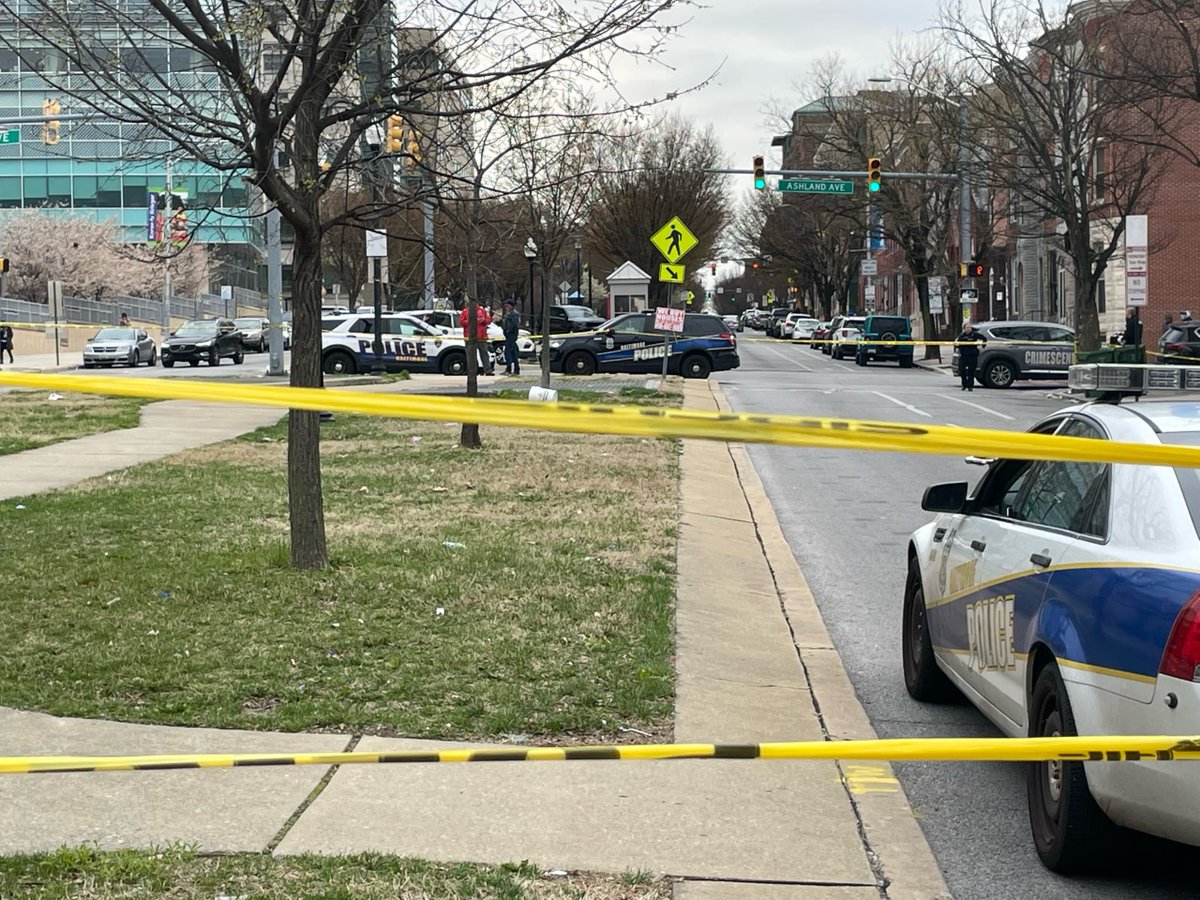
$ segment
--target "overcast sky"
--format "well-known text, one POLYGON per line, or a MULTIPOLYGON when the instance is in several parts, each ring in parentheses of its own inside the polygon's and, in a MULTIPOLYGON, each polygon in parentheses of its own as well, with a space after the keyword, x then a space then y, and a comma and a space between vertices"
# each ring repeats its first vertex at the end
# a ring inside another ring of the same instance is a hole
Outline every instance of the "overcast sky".
POLYGON ((886 74, 890 43, 899 35, 913 35, 930 26, 937 12, 938 0, 919 0, 840 2, 828 0, 699 0, 708 7, 686 11, 687 20, 661 59, 664 64, 622 62, 615 71, 618 82, 631 97, 658 94, 696 84, 723 63, 714 83, 671 104, 686 117, 714 125, 732 167, 749 168, 754 153, 763 152, 772 168, 771 137, 782 132, 779 125, 767 124, 764 110, 774 97, 789 111, 814 98, 798 94, 795 85, 808 79, 814 62, 835 52, 844 59, 848 71, 861 75, 886 74))

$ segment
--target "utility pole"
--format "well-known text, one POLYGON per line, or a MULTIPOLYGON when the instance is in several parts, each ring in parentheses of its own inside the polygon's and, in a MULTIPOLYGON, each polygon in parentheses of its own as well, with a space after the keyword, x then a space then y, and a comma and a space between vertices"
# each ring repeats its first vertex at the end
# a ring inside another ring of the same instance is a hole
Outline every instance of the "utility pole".
POLYGON ((433 309, 435 301, 434 241, 434 206, 432 197, 427 197, 422 201, 423 221, 424 281, 424 308, 433 309))
MULTIPOLYGON (((973 256, 971 242, 971 191, 969 171, 969 152, 967 146, 967 135, 969 123, 969 109, 966 95, 960 97, 958 113, 960 134, 959 138, 960 226, 961 262, 970 262, 973 256)), ((969 277, 964 284, 965 287, 975 287, 974 277, 969 277)), ((960 293, 960 311, 962 306, 960 293)))
MULTIPOLYGON (((171 307, 172 285, 170 265, 171 260, 169 253, 164 260, 163 326, 163 338, 166 339, 171 334, 171 307)), ((166 162, 165 189, 165 202, 168 209, 161 212, 165 224, 173 202, 172 161, 169 157, 166 162)), ((160 242, 165 235, 159 234, 160 242)))
MULTIPOLYGON (((281 301, 282 280, 281 263, 281 216, 277 205, 273 203, 267 213, 267 279, 269 336, 268 340, 269 352, 268 376, 283 376, 285 372, 283 358, 284 348, 283 325, 281 301)), ((273 166, 279 168, 279 154, 276 148, 273 157, 273 166)))

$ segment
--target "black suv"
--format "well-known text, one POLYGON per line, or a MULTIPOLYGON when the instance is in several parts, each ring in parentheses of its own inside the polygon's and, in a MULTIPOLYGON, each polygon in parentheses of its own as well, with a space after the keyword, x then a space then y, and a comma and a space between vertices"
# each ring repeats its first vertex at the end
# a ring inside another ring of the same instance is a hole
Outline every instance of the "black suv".
POLYGON ((914 352, 910 319, 905 316, 869 315, 862 327, 862 341, 867 342, 884 342, 859 344, 856 349, 855 361, 858 366, 865 366, 871 361, 895 360, 903 368, 912 367, 914 363, 914 352))
POLYGON ((550 334, 591 331, 604 322, 602 318, 598 316, 592 308, 580 305, 556 305, 550 307, 550 334))
POLYGON ((1162 356, 1161 362, 1178 365, 1196 364, 1200 362, 1200 323, 1183 322, 1170 325, 1159 340, 1159 351, 1162 356))
POLYGON ((180 326, 160 347, 161 360, 164 367, 171 368, 178 361, 185 362, 194 367, 206 360, 210 366, 217 366, 221 358, 232 358, 235 364, 241 364, 244 359, 242 336, 234 320, 222 319, 191 320, 180 326))
MULTIPOLYGON (((601 324, 595 334, 565 335, 550 340, 550 366, 553 371, 574 375, 591 375, 597 372, 624 373, 661 373, 666 349, 664 333, 653 330, 655 315, 653 310, 622 315, 601 324)), ((701 313, 685 313, 683 334, 671 334, 668 373, 693 378, 707 378, 711 372, 733 369, 740 365, 735 336, 720 316, 701 313)))
POLYGON ((766 319, 766 326, 765 330, 768 336, 777 337, 781 336, 780 329, 783 322, 792 311, 788 307, 772 309, 766 319))

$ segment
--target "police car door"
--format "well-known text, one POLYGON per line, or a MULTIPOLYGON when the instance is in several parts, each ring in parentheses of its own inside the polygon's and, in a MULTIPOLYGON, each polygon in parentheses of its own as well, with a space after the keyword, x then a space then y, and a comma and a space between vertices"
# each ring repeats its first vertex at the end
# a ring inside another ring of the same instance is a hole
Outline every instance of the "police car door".
POLYGON ((385 353, 389 351, 398 363, 413 371, 427 371, 436 369, 436 360, 442 341, 442 336, 438 330, 423 322, 405 317, 393 317, 382 320, 385 337, 385 353))
MULTIPOLYGON (((932 639, 948 665, 975 691, 1013 724, 1019 721, 1020 710, 1012 703, 1011 692, 1001 681, 1015 665, 1015 650, 1010 660, 1011 632, 1008 625, 1010 609, 1015 609, 1015 580, 1032 565, 1012 566, 1021 530, 1019 504, 1037 467, 1036 461, 998 460, 993 462, 970 500, 967 512, 948 525, 942 561, 938 574, 941 599, 930 613, 932 639)), ((1055 419, 1039 425, 1034 433, 1053 433, 1064 420, 1055 419)))
POLYGON ((632 372, 645 372, 661 370, 663 349, 661 338, 649 332, 647 318, 648 314, 643 312, 629 314, 614 321, 610 329, 594 337, 598 347, 598 357, 601 371, 632 372))

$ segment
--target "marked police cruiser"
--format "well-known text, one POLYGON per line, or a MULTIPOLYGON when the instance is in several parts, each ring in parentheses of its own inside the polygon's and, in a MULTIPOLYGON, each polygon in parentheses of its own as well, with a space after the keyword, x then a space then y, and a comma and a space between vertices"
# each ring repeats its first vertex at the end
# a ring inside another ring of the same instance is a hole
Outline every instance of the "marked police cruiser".
MULTIPOLYGON (((598 326, 593 333, 557 336, 550 340, 550 366, 553 371, 574 375, 591 375, 597 372, 622 373, 661 373, 666 349, 664 333, 653 330, 655 312, 651 310, 620 315, 598 326)), ((733 369, 740 365, 735 336, 720 316, 703 313, 685 313, 683 333, 671 335, 668 372, 692 378, 707 378, 711 372, 733 369)))
MULTIPOLYGON (((408 315, 388 313, 382 316, 384 361, 387 371, 435 372, 447 375, 465 375, 467 367, 465 339, 445 336, 436 328, 408 315)), ((373 348, 373 315, 350 314, 322 317, 322 369, 327 374, 353 374, 370 369, 375 359, 373 348)))
MULTIPOLYGON (((930 486, 921 505, 938 516, 913 534, 908 547, 901 636, 904 680, 916 700, 941 702, 961 692, 1008 736, 1135 735, 1200 735, 1200 469, 1156 466, 968 458, 988 469, 972 492, 966 482, 930 486)), ((1057 762, 1030 764, 1027 771, 1030 822, 1036 850, 1047 867, 1059 872, 1082 872, 1106 862, 1121 835, 1113 824, 1200 846, 1200 783, 1194 763, 1123 761, 1101 763, 1057 762)), ((1129 404, 1094 402, 1056 412, 1035 425, 1030 432, 1145 444, 1200 447, 1200 403, 1185 398, 1183 391, 1200 391, 1200 371, 1188 367, 1089 365, 1070 368, 1071 386, 1126 395, 1162 389, 1173 399, 1129 404)))
MULTIPOLYGON (((976 379, 982 386, 996 388, 1010 388, 1015 381, 1023 379, 1051 379, 1066 378, 1073 359, 1075 332, 1071 328, 1051 323, 1031 321, 996 321, 976 324, 975 329, 989 342, 980 354, 976 379)), ((951 367, 954 374, 958 375, 959 355, 957 347, 952 356, 951 367)))
MULTIPOLYGON (((460 321, 460 310, 449 309, 447 310, 414 310, 410 315, 432 326, 446 336, 460 336, 464 333, 460 321)), ((494 320, 488 327, 488 338, 494 352, 502 361, 503 347, 505 342, 503 330, 498 320, 494 320)), ((519 359, 533 358, 536 354, 536 349, 529 330, 519 329, 517 348, 519 359)))

